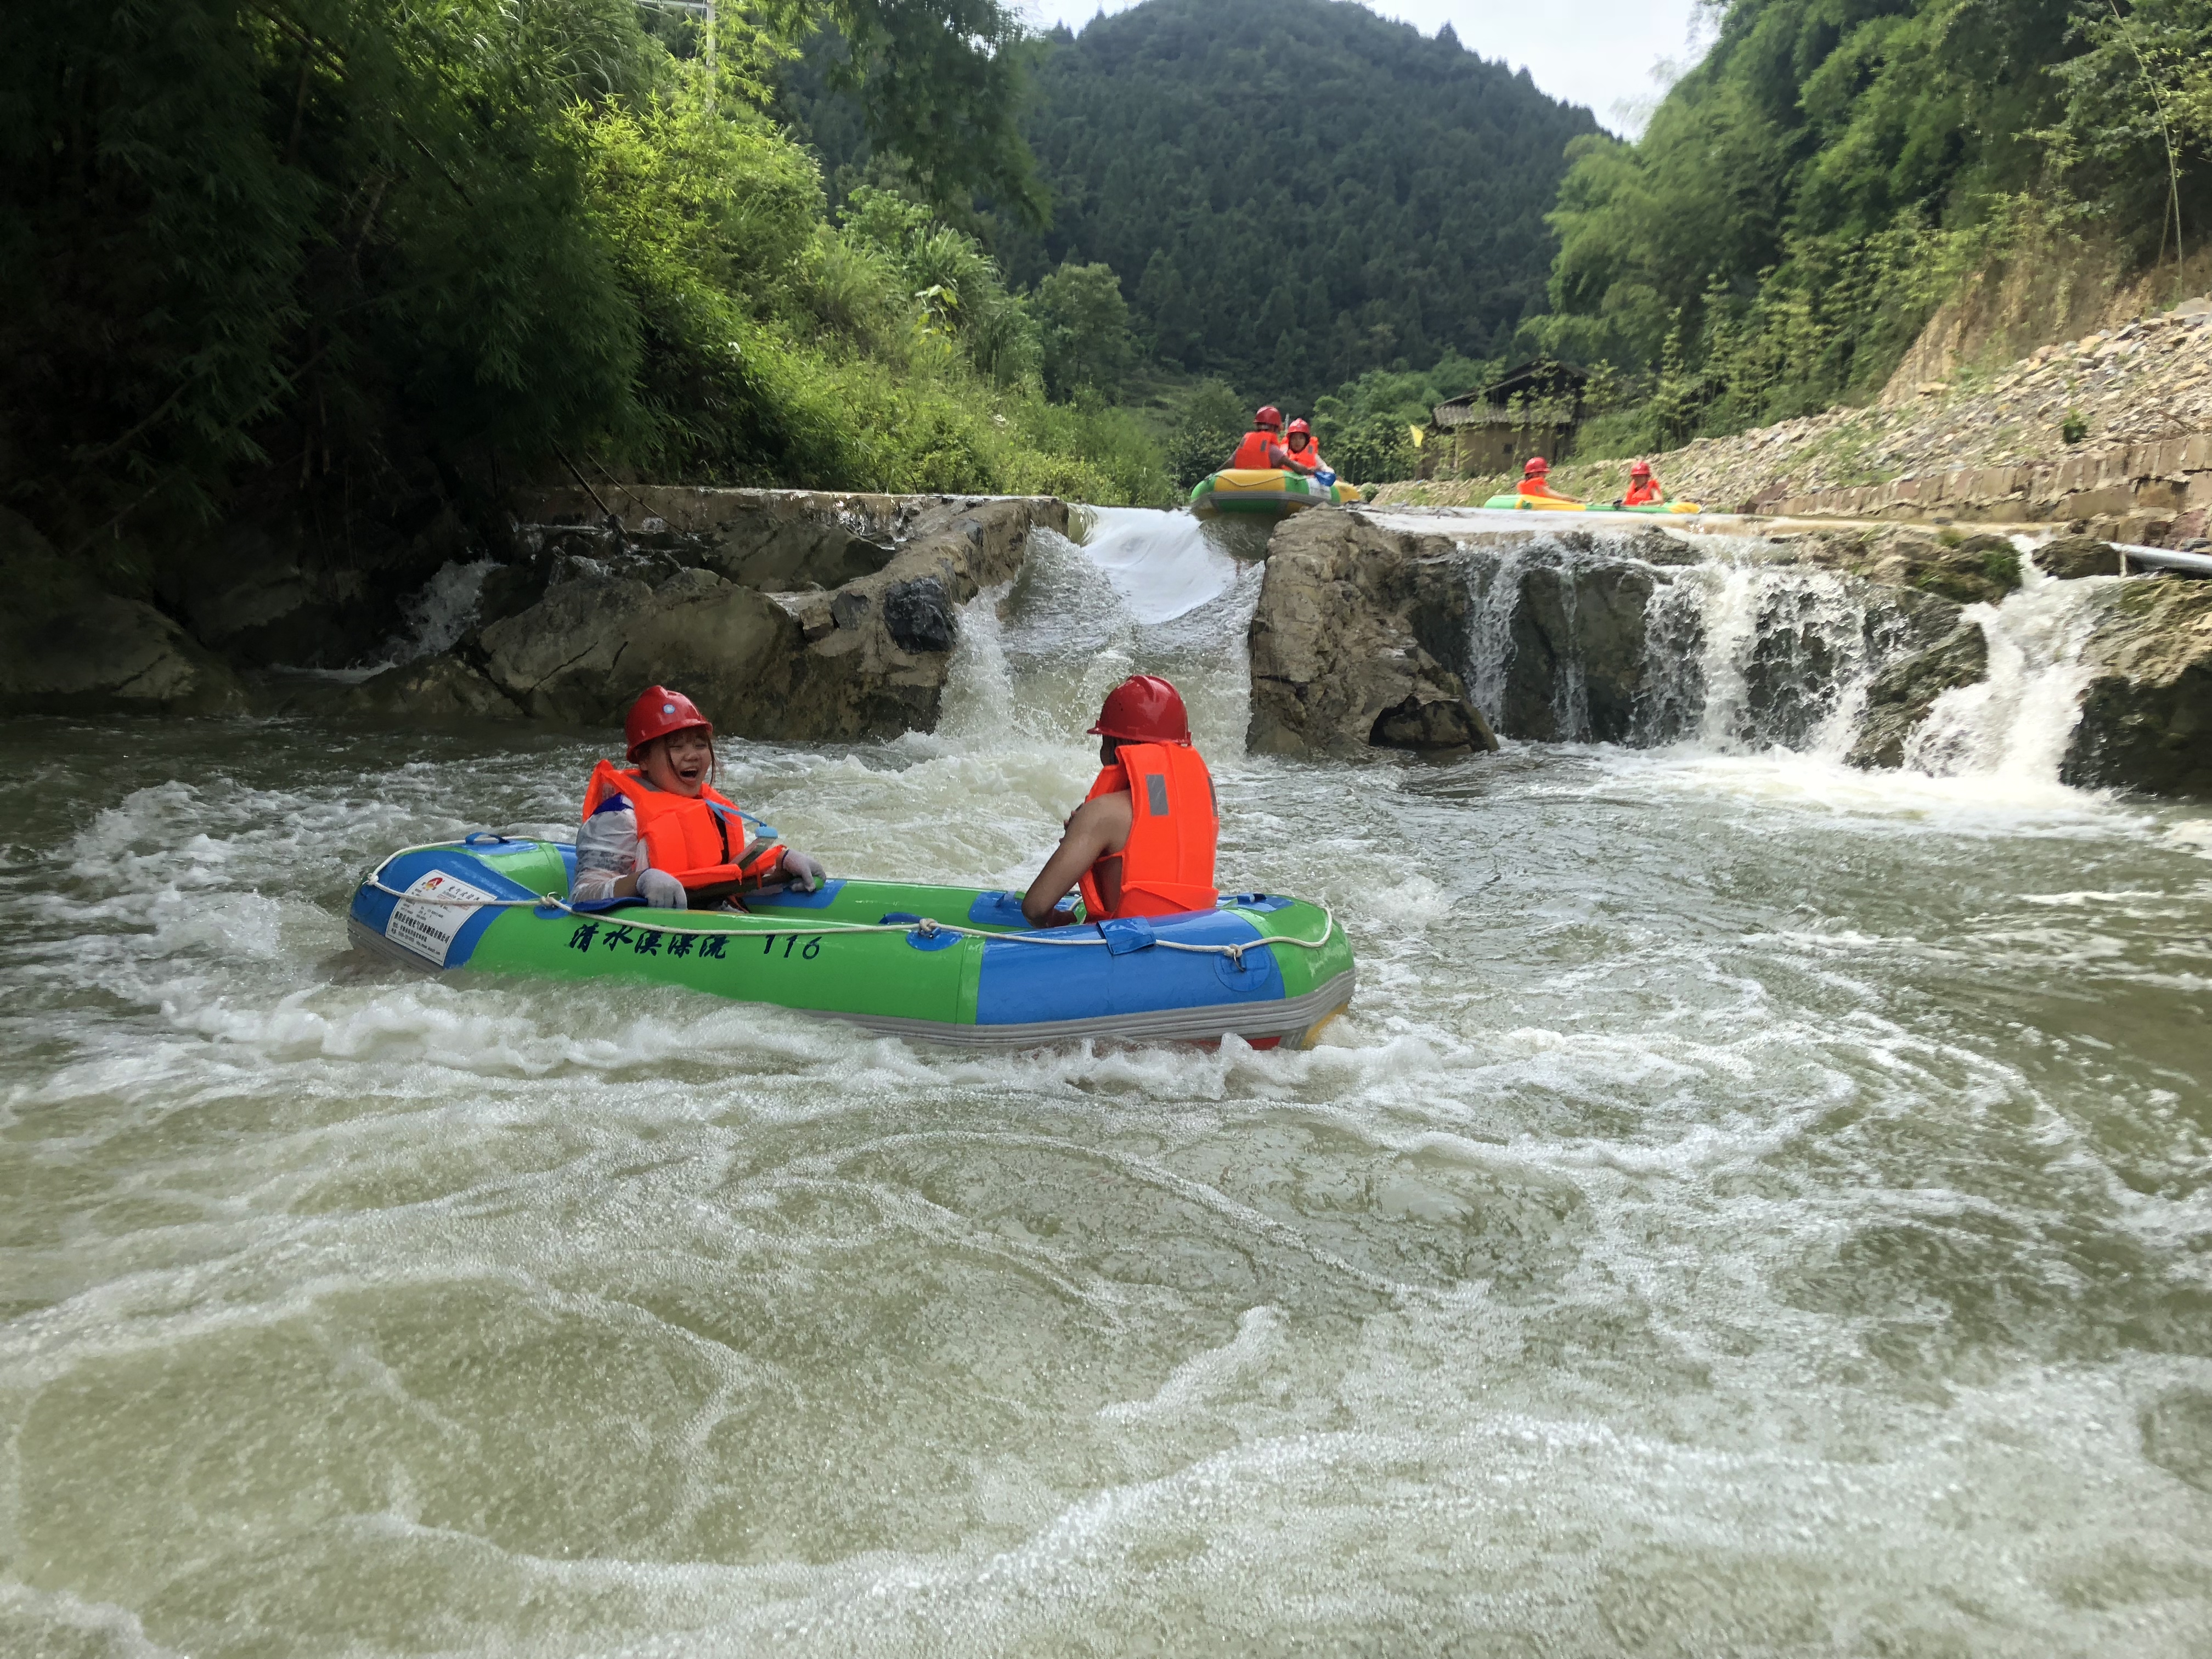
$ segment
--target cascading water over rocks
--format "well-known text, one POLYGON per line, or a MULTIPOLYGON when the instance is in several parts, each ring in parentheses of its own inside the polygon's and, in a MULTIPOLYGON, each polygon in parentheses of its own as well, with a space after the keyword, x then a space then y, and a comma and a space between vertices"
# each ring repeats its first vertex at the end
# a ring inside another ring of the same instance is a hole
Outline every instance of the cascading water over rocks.
POLYGON ((2137 645, 2138 584, 2108 576, 2058 580, 2000 538, 1875 549, 1816 537, 1795 543, 1712 533, 1498 528, 1459 514, 1313 514, 1276 532, 1255 629, 1255 747, 1285 753, 1341 753, 1361 740, 1381 746, 1443 748, 1366 733, 1372 712, 1346 690, 1426 661, 1438 695, 1510 739, 1656 746, 1686 744, 1716 753, 1797 752, 1868 767, 1905 766, 1940 775, 2027 768, 2047 781, 2164 787, 2194 771, 2166 757, 2212 707, 2212 587, 2167 582, 2158 626, 2183 637, 2162 653, 2137 645), (1330 612, 1326 647, 1285 653, 1277 644, 1285 619, 1330 612), (2159 664, 2151 677, 2110 666, 2130 647, 2159 664), (1339 568, 1351 549, 1360 560, 1361 589, 1346 585, 1339 568), (2195 647, 2166 611, 2203 622, 2195 647), (1388 638, 1363 642, 1362 626, 1388 620, 1388 638), (1392 595, 1395 610, 1359 599, 1361 592, 1392 595))

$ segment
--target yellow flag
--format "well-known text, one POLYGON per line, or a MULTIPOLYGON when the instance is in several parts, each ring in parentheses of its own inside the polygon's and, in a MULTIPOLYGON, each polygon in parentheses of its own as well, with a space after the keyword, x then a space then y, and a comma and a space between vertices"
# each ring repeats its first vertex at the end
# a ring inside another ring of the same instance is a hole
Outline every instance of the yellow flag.
POLYGON ((1418 426, 1409 425, 1409 434, 1413 446, 1418 449, 1423 447, 1425 440, 1423 430, 1418 426))

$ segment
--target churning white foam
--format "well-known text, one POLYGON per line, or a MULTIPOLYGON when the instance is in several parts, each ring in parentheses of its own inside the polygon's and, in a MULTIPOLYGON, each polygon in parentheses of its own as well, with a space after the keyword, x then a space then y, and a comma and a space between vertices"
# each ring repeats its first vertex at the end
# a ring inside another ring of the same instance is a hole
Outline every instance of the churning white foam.
POLYGON ((2057 579, 2048 575, 2024 554, 2020 586, 1997 604, 1968 606, 1966 617, 1981 629, 1988 646, 1988 673, 1983 681, 1943 691, 1906 744, 1906 766, 1939 776, 1980 775, 2029 781, 2057 781, 2072 732, 2080 720, 2081 692, 2094 671, 2081 657, 2094 627, 2095 592, 2122 578, 2057 579))

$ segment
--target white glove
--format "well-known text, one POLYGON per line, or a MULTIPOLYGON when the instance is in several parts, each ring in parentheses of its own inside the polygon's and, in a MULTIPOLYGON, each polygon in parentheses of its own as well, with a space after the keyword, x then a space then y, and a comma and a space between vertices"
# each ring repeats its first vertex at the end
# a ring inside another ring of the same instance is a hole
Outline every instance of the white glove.
POLYGON ((792 884, 805 892, 814 892, 827 878, 826 869, 819 860, 802 852, 787 849, 781 861, 781 870, 792 878, 792 884))
POLYGON ((653 908, 681 911, 688 908, 687 896, 681 882, 670 873, 656 868, 648 868, 637 875, 636 890, 653 908))

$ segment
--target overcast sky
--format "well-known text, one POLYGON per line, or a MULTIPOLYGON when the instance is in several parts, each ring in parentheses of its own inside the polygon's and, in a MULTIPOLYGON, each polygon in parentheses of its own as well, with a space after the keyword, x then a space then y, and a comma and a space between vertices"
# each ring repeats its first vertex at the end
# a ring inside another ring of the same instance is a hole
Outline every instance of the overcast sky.
MULTIPOLYGON (((1703 44, 1692 39, 1695 0, 1364 0, 1372 11, 1413 24, 1430 35, 1449 21, 1467 50, 1528 70, 1538 87, 1556 98, 1588 106, 1607 128, 1631 134, 1641 128, 1641 112, 1656 94, 1652 70, 1664 59, 1679 69, 1695 58, 1703 44)), ((1078 30, 1098 12, 1126 9, 1131 0, 1024 0, 1023 9, 1041 26, 1063 21, 1078 30)))

